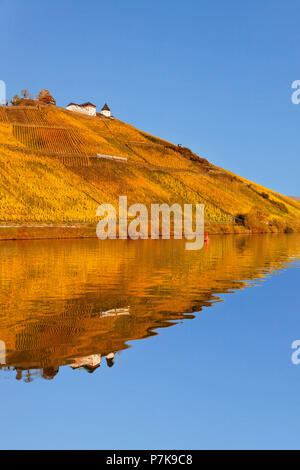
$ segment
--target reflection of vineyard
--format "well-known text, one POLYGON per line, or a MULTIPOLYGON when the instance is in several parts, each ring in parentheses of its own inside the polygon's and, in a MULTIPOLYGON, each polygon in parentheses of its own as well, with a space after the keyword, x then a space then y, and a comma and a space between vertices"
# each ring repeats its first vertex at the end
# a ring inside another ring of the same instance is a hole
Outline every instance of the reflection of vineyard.
POLYGON ((96 354, 104 355, 127 348, 127 341, 153 336, 153 330, 172 325, 171 321, 193 317, 193 313, 213 304, 220 293, 229 292, 246 286, 246 280, 264 278, 270 270, 279 269, 294 256, 299 255, 299 235, 284 236, 270 235, 250 238, 242 236, 214 237, 208 249, 197 252, 186 252, 181 241, 154 241, 138 242, 114 241, 100 242, 95 240, 50 242, 46 241, 5 243, 0 246, 1 265, 0 328, 0 340, 5 341, 7 350, 7 365, 21 370, 49 368, 56 368, 64 364, 70 364, 74 359, 96 354))

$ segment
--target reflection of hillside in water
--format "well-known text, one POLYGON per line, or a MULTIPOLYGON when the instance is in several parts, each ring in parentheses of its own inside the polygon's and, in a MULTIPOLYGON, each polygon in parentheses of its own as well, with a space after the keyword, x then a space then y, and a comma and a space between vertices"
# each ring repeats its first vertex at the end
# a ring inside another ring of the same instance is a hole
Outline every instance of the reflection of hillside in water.
POLYGON ((171 326, 175 320, 195 317, 191 314, 218 300, 217 295, 245 287, 249 280, 264 278, 270 271, 280 269, 293 258, 299 256, 299 235, 285 235, 239 236, 213 236, 209 248, 198 251, 184 251, 184 241, 112 241, 86 240, 10 242, 0 244, 1 268, 0 273, 1 289, 0 340, 5 342, 6 350, 5 369, 9 367, 17 370, 17 378, 21 378, 22 372, 26 380, 31 380, 34 375, 53 378, 61 365, 69 364, 74 369, 85 367, 90 373, 105 361, 111 366, 116 352, 128 348, 127 341, 148 337, 154 334, 153 329, 171 326), (33 373, 23 372, 34 369, 41 370, 33 373))

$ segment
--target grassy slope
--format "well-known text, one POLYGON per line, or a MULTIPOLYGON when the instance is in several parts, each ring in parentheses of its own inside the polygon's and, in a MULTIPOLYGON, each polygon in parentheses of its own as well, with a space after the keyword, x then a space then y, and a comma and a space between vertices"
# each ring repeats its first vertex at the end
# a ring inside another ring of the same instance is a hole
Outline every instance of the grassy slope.
POLYGON ((300 231, 300 203, 210 164, 188 151, 143 132, 116 119, 83 116, 55 107, 42 107, 41 109, 31 108, 0 109, 0 221, 5 222, 45 222, 94 221, 97 206, 105 201, 117 204, 118 195, 127 195, 129 204, 134 202, 153 203, 205 203, 206 223, 212 231, 244 231, 250 228, 254 231, 300 231), (128 164, 86 157, 97 153, 128 157, 128 164), (234 222, 238 214, 240 222, 237 226, 234 222))

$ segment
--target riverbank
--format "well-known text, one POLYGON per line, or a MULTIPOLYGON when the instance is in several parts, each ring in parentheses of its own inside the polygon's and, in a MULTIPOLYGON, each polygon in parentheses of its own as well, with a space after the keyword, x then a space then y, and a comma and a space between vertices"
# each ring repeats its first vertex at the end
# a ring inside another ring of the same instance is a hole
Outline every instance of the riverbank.
MULTIPOLYGON (((92 223, 80 223, 58 224, 17 224, 13 222, 12 223, 0 224, 0 240, 24 240, 47 239, 72 239, 97 238, 96 231, 96 222, 92 223)), ((204 231, 210 235, 215 234, 240 234, 263 233, 280 233, 282 232, 275 227, 268 227, 268 230, 264 231, 258 231, 250 230, 242 225, 234 224, 207 223, 204 231)))

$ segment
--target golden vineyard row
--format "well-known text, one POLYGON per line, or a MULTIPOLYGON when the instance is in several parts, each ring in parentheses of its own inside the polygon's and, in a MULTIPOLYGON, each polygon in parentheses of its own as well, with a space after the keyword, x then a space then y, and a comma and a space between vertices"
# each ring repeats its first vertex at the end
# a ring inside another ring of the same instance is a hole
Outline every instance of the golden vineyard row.
POLYGON ((75 130, 69 129, 33 126, 13 125, 13 134, 16 139, 21 142, 30 149, 35 150, 58 153, 81 154, 87 155, 95 153, 100 150, 93 145, 89 145, 75 130))
POLYGON ((0 108, 0 121, 5 122, 10 122, 14 123, 17 122, 27 124, 25 123, 40 124, 47 124, 47 114, 42 110, 37 109, 33 108, 28 108, 11 107, 7 108, 0 108))

